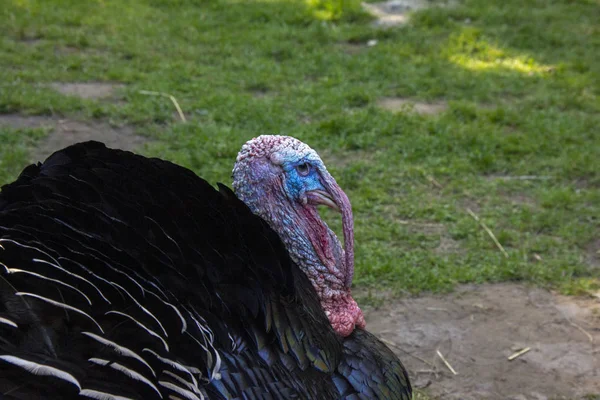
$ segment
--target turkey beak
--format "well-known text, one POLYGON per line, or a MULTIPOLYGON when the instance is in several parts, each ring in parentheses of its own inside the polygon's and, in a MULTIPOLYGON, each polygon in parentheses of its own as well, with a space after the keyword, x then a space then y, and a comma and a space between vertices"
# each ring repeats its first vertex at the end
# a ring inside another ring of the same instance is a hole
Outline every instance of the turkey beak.
POLYGON ((354 268, 354 243, 353 220, 351 205, 347 196, 334 179, 329 173, 325 172, 321 174, 321 182, 326 191, 314 190, 307 193, 309 200, 312 204, 322 204, 336 210, 342 214, 342 220, 344 241, 345 261, 345 284, 346 288, 350 288, 352 283, 354 268))
POLYGON ((315 205, 324 205, 337 211, 341 213, 339 206, 335 203, 334 199, 329 195, 329 193, 322 190, 312 190, 306 193, 307 197, 309 203, 315 205))

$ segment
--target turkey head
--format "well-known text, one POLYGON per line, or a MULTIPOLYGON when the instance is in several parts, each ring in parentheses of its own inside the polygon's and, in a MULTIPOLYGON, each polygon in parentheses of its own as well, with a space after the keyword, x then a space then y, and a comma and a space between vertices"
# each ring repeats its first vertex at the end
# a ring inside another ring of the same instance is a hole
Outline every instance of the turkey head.
POLYGON ((306 144, 292 137, 263 135, 248 141, 239 152, 233 171, 233 187, 237 196, 248 205, 253 212, 265 219, 274 230, 278 232, 293 259, 310 279, 320 298, 321 304, 334 330, 342 337, 349 336, 356 327, 365 328, 365 321, 362 312, 350 294, 354 268, 353 219, 349 199, 333 178, 316 152, 306 144), (325 205, 340 212, 342 216, 344 247, 335 234, 321 218, 317 210, 317 205, 325 205))

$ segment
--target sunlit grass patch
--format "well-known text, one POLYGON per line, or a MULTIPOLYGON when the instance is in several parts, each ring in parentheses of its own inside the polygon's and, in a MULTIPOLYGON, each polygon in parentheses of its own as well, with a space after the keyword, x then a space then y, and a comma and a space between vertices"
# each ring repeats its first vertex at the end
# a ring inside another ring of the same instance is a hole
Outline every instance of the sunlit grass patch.
POLYGON ((445 50, 450 61, 464 68, 475 71, 496 70, 503 70, 512 71, 529 75, 546 73, 552 71, 553 66, 541 64, 528 55, 515 52, 503 49, 496 44, 490 42, 484 38, 479 29, 466 28, 450 37, 448 45, 445 50))
POLYGON ((368 17, 361 7, 361 0, 305 0, 305 1, 312 13, 318 20, 329 21, 336 21, 342 19, 348 19, 357 18, 368 19, 368 17))
POLYGON ((485 70, 502 69, 519 72, 526 74, 540 74, 551 71, 553 67, 540 65, 530 58, 524 57, 501 57, 488 61, 474 58, 463 55, 455 55, 450 57, 451 61, 465 68, 477 71, 485 70))

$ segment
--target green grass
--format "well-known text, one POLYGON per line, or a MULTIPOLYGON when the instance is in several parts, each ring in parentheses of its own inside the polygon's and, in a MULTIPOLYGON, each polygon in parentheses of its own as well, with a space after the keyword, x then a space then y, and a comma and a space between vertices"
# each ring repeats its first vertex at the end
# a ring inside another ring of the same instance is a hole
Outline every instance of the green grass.
MULTIPOLYGON (((245 140, 262 133, 292 134, 318 150, 353 202, 356 222, 356 286, 395 292, 451 289, 456 283, 515 280, 555 286, 571 293, 598 289, 599 269, 591 264, 600 230, 600 5, 597 0, 464 0, 455 8, 425 10, 414 15, 409 25, 392 29, 375 29, 353 1, 327 1, 117 0, 4 0, 0 12, 0 113, 49 114, 82 119, 101 119, 130 124, 156 141, 141 151, 185 165, 212 182, 228 182, 236 153, 245 140), (53 82, 107 81, 124 83, 123 102, 91 101, 61 95, 43 86, 53 82), (400 97, 423 101, 447 101, 447 112, 425 116, 404 112, 394 114, 379 108, 376 101, 383 97, 400 97), (169 99, 142 95, 139 90, 167 91, 176 97, 190 121, 178 123, 169 99), (492 230, 509 255, 506 259, 482 227, 466 212, 469 207, 492 230), (541 179, 506 179, 532 175, 541 179), (378 40, 374 47, 365 46, 372 39, 378 40)), ((25 166, 26 150, 42 136, 40 132, 0 130, 0 183, 7 183, 25 166)), ((337 230, 340 225, 330 212, 325 215, 337 230)))
POLYGON ((12 179, 28 164, 30 147, 34 145, 37 140, 44 137, 45 133, 43 129, 9 129, 4 127, 0 127, 0 184, 8 183, 12 179))

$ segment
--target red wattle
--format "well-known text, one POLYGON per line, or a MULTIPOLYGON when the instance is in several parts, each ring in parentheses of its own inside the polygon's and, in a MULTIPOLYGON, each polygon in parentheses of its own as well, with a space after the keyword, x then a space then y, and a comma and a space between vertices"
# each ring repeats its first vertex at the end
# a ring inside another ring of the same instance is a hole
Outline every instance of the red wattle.
POLYGON ((319 258, 331 272, 337 276, 335 269, 335 259, 332 250, 332 246, 327 226, 322 221, 315 207, 308 206, 302 208, 301 212, 307 225, 308 225, 304 231, 308 234, 309 239, 315 250, 319 258))

